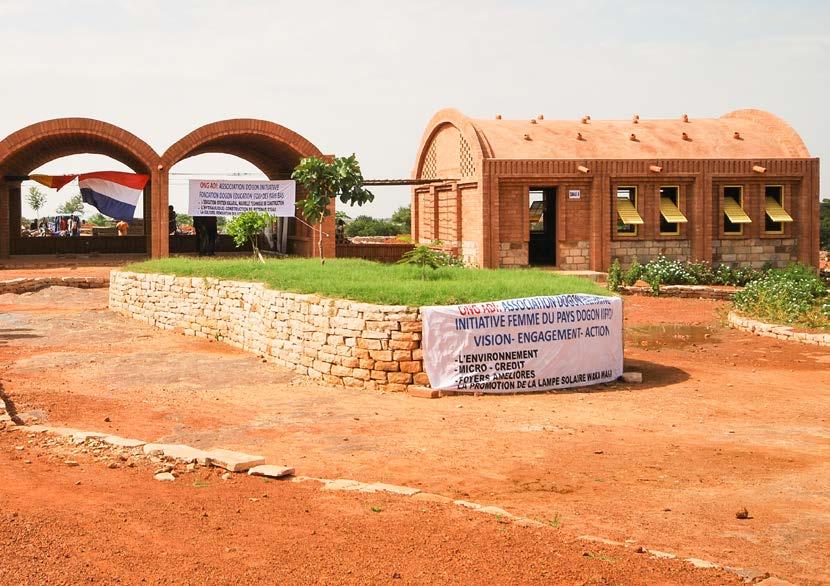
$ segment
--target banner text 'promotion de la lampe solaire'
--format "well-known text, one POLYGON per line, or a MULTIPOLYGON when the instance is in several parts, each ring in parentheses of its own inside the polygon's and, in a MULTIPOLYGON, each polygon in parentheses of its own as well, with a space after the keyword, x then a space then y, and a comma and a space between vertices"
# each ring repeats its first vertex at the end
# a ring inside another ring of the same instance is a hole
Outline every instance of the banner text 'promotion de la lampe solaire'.
POLYGON ((292 180, 270 181, 251 181, 212 179, 190 179, 189 184, 189 202, 188 213, 193 216, 235 216, 248 211, 264 212, 277 217, 293 217, 295 212, 296 183, 292 180))
POLYGON ((433 389, 484 393, 529 392, 590 385, 616 380, 621 376, 623 367, 622 300, 616 297, 572 294, 566 295, 533 297, 463 305, 422 307, 424 366, 433 389))

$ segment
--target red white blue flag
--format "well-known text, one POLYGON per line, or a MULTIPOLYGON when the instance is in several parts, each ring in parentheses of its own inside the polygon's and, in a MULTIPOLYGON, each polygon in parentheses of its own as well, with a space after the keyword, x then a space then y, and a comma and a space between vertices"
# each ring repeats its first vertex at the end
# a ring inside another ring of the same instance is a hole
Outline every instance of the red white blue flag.
POLYGON ((95 172, 78 175, 79 185, 83 201, 95 207, 103 214, 113 219, 129 221, 133 219, 137 203, 149 178, 148 174, 144 175, 120 172, 95 172))

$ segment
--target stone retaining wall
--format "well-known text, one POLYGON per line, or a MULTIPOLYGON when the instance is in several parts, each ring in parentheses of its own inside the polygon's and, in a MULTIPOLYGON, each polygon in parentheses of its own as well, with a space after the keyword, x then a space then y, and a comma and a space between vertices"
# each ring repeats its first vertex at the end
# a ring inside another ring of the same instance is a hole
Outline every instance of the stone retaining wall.
POLYGON ((737 329, 762 336, 822 346, 826 346, 830 347, 830 334, 799 332, 794 331, 792 327, 775 324, 771 324, 751 319, 740 315, 733 311, 728 314, 728 321, 731 326, 737 329))
POLYGON ((112 310, 162 329, 180 331, 186 335, 213 338, 254 353, 269 361, 332 385, 403 391, 412 386, 429 386, 428 379, 423 370, 421 347, 421 316, 418 307, 377 305, 273 290, 260 283, 228 281, 216 279, 112 271, 110 279, 109 305, 112 310))
POLYGON ((798 261, 797 248, 797 241, 793 238, 743 238, 741 239, 733 239, 713 240, 713 254, 712 259, 714 264, 727 264, 733 266, 751 266, 757 268, 761 268, 768 264, 778 268, 784 268, 791 262, 798 261))
POLYGON ((691 257, 690 241, 677 239, 657 240, 615 240, 611 241, 611 261, 618 259, 623 268, 627 268, 636 258, 640 264, 645 264, 661 256, 678 261, 689 261, 691 257))
MULTIPOLYGON (((660 296, 669 297, 714 299, 719 300, 731 300, 733 296, 741 288, 727 288, 698 285, 662 285, 660 288, 660 296)), ((653 295, 651 287, 643 286, 620 286, 620 292, 630 294, 653 295)))
POLYGON ((0 294, 12 293, 19 294, 36 291, 51 286, 60 286, 80 288, 104 288, 108 286, 109 282, 109 278, 99 277, 23 277, 14 279, 0 281, 0 294))

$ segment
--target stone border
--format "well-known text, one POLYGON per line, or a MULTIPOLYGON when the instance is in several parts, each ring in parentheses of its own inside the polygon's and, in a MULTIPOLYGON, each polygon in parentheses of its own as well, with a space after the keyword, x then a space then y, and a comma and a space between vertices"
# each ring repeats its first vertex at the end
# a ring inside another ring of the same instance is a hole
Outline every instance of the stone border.
POLYGON ((109 278, 105 277, 88 277, 23 277, 7 280, 0 281, 0 294, 4 294, 8 293, 19 294, 37 291, 52 286, 59 286, 80 288, 84 289, 97 288, 105 288, 109 286, 109 278))
POLYGON ((112 270, 110 274, 109 308, 119 314, 145 322, 157 328, 224 342, 255 354, 265 360, 330 385, 390 391, 406 391, 411 388, 422 389, 430 384, 422 362, 421 338, 422 326, 420 308, 401 305, 381 305, 270 289, 263 283, 112 270))
MULTIPOLYGON (((735 293, 742 289, 738 288, 727 289, 720 286, 696 285, 660 285, 660 297, 698 298, 730 301, 735 293)), ((645 286, 626 286, 624 285, 620 287, 619 292, 625 294, 629 294, 653 296, 651 287, 645 286)))
POLYGON ((797 342, 807 344, 830 347, 830 333, 826 334, 817 333, 799 332, 794 331, 792 327, 776 324, 772 324, 748 318, 740 315, 734 311, 730 311, 727 317, 727 320, 730 326, 739 330, 761 336, 797 342))

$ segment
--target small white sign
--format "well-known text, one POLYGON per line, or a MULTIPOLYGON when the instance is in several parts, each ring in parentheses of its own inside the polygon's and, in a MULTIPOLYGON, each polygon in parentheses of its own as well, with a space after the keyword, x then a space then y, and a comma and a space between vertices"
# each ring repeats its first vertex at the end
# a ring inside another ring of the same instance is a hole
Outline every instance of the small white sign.
POLYGON ((578 387, 612 381, 621 376, 623 367, 622 300, 617 297, 572 294, 568 295, 533 297, 463 305, 422 307, 424 364, 432 388, 494 394, 541 391, 558 388, 578 387))
POLYGON ((577 189, 575 190, 569 190, 568 195, 570 200, 571 199, 580 199, 581 197, 581 191, 577 189))
POLYGON ((191 179, 189 183, 189 202, 188 213, 193 216, 235 216, 248 211, 265 212, 278 217, 293 217, 295 213, 296 184, 294 180, 272 181, 252 181, 191 179))

